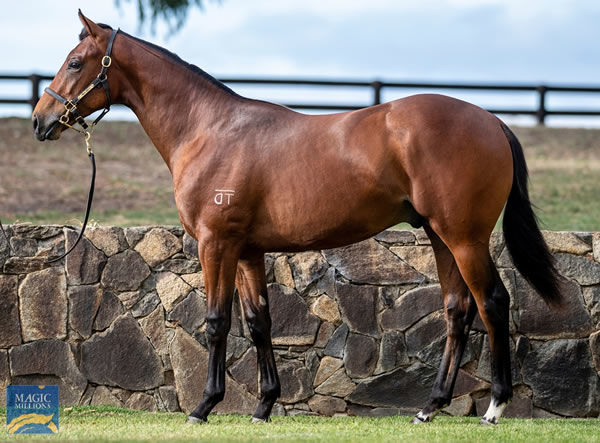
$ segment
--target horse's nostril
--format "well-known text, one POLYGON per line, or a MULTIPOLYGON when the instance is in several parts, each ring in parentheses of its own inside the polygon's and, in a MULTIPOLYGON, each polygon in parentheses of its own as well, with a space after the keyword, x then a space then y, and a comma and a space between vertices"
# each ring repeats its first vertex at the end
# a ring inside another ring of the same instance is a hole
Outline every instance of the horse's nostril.
POLYGON ((38 118, 37 115, 34 115, 33 118, 33 130, 36 131, 37 131, 39 124, 38 118))

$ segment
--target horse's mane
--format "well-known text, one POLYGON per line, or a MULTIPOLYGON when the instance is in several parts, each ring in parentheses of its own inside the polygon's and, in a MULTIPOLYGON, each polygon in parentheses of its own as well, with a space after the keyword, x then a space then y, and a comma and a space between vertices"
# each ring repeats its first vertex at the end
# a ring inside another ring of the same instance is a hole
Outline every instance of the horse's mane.
MULTIPOLYGON (((223 90, 233 95, 237 96, 238 94, 218 80, 213 77, 197 66, 189 63, 180 58, 178 55, 164 48, 121 31, 118 31, 121 33, 132 39, 141 43, 155 50, 168 57, 173 61, 199 75, 204 79, 223 90)), ((81 41, 89 35, 87 29, 83 28, 79 35, 79 40, 81 41)), ((111 26, 103 23, 98 23, 98 26, 104 29, 113 29, 111 26)))

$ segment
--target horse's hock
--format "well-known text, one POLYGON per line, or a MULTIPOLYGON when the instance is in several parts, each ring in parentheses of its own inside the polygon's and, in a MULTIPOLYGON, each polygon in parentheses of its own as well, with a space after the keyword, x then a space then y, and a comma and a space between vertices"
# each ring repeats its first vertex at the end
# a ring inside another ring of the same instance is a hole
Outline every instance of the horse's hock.
MULTIPOLYGON (((208 357, 204 337, 206 302, 195 242, 178 227, 90 228, 82 244, 62 262, 47 266, 44 258, 62 253, 77 236, 73 229, 54 226, 13 225, 7 229, 12 251, 0 235, 0 402, 8 384, 59 384, 62 404, 106 404, 147 410, 190 411, 202 394, 208 357)), ((340 249, 294 254, 273 254, 266 256, 274 342, 283 392, 275 409, 275 414, 368 415, 414 414, 427 400, 439 365, 445 338, 442 300, 432 251, 422 231, 385 231, 372 239, 340 249)), ((600 233, 545 232, 545 237, 566 280, 563 290, 568 303, 563 311, 550 311, 514 269, 500 235, 494 234, 490 249, 511 296, 511 330, 515 395, 505 415, 522 417, 599 416, 600 405, 600 233)), ((256 356, 236 300, 227 353, 227 395, 216 411, 252 414, 258 397, 256 356)), ((484 414, 490 395, 490 368, 489 347, 482 323, 476 320, 464 355, 451 405, 443 411, 452 415, 484 414)))

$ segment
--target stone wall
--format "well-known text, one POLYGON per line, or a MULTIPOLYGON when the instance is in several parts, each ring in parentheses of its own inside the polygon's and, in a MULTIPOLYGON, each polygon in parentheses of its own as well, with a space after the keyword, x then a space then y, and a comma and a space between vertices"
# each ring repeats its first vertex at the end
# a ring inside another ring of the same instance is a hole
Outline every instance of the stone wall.
MULTIPOLYGON (((201 398, 208 356, 204 337, 206 302, 195 242, 176 227, 90 228, 80 246, 65 260, 49 266, 43 258, 59 254, 76 239, 76 230, 54 226, 15 225, 7 228, 12 250, 0 235, 0 402, 7 384, 59 384, 62 404, 106 404, 151 410, 190 411, 201 398)), ((442 301, 432 253, 423 231, 385 231, 372 239, 341 249, 293 254, 271 254, 266 257, 275 350, 283 391, 275 410, 276 414, 370 415, 411 414, 425 404, 440 361, 445 335, 442 301)), ((546 238, 554 253, 561 273, 568 278, 564 291, 568 304, 562 312, 550 311, 513 268, 500 235, 494 235, 491 250, 512 298, 510 323, 515 395, 506 415, 528 417, 599 416, 600 404, 600 233, 546 233, 546 238)), ((252 414, 257 402, 256 357, 236 299, 227 353, 227 395, 216 411, 252 414)), ((482 414, 490 398, 490 361, 488 341, 480 320, 476 319, 459 373, 453 404, 444 411, 452 415, 482 414)))

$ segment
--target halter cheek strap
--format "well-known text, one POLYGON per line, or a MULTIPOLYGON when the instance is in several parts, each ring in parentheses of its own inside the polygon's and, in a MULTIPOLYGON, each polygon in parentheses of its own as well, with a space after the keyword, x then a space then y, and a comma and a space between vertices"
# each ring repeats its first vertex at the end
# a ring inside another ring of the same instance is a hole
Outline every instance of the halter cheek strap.
POLYGON ((59 121, 62 124, 85 134, 90 128, 81 115, 77 108, 78 103, 91 91, 100 86, 102 86, 106 94, 107 102, 102 112, 94 121, 91 125, 91 129, 103 118, 110 109, 112 103, 109 85, 107 79, 107 72, 112 62, 111 55, 114 41, 119 29, 113 30, 107 46, 105 54, 101 62, 101 68, 100 72, 94 80, 79 94, 74 98, 70 100, 63 97, 55 91, 48 87, 44 91, 63 104, 66 110, 65 113, 60 116, 59 121), (71 117, 83 128, 83 131, 75 128, 69 124, 71 117))

